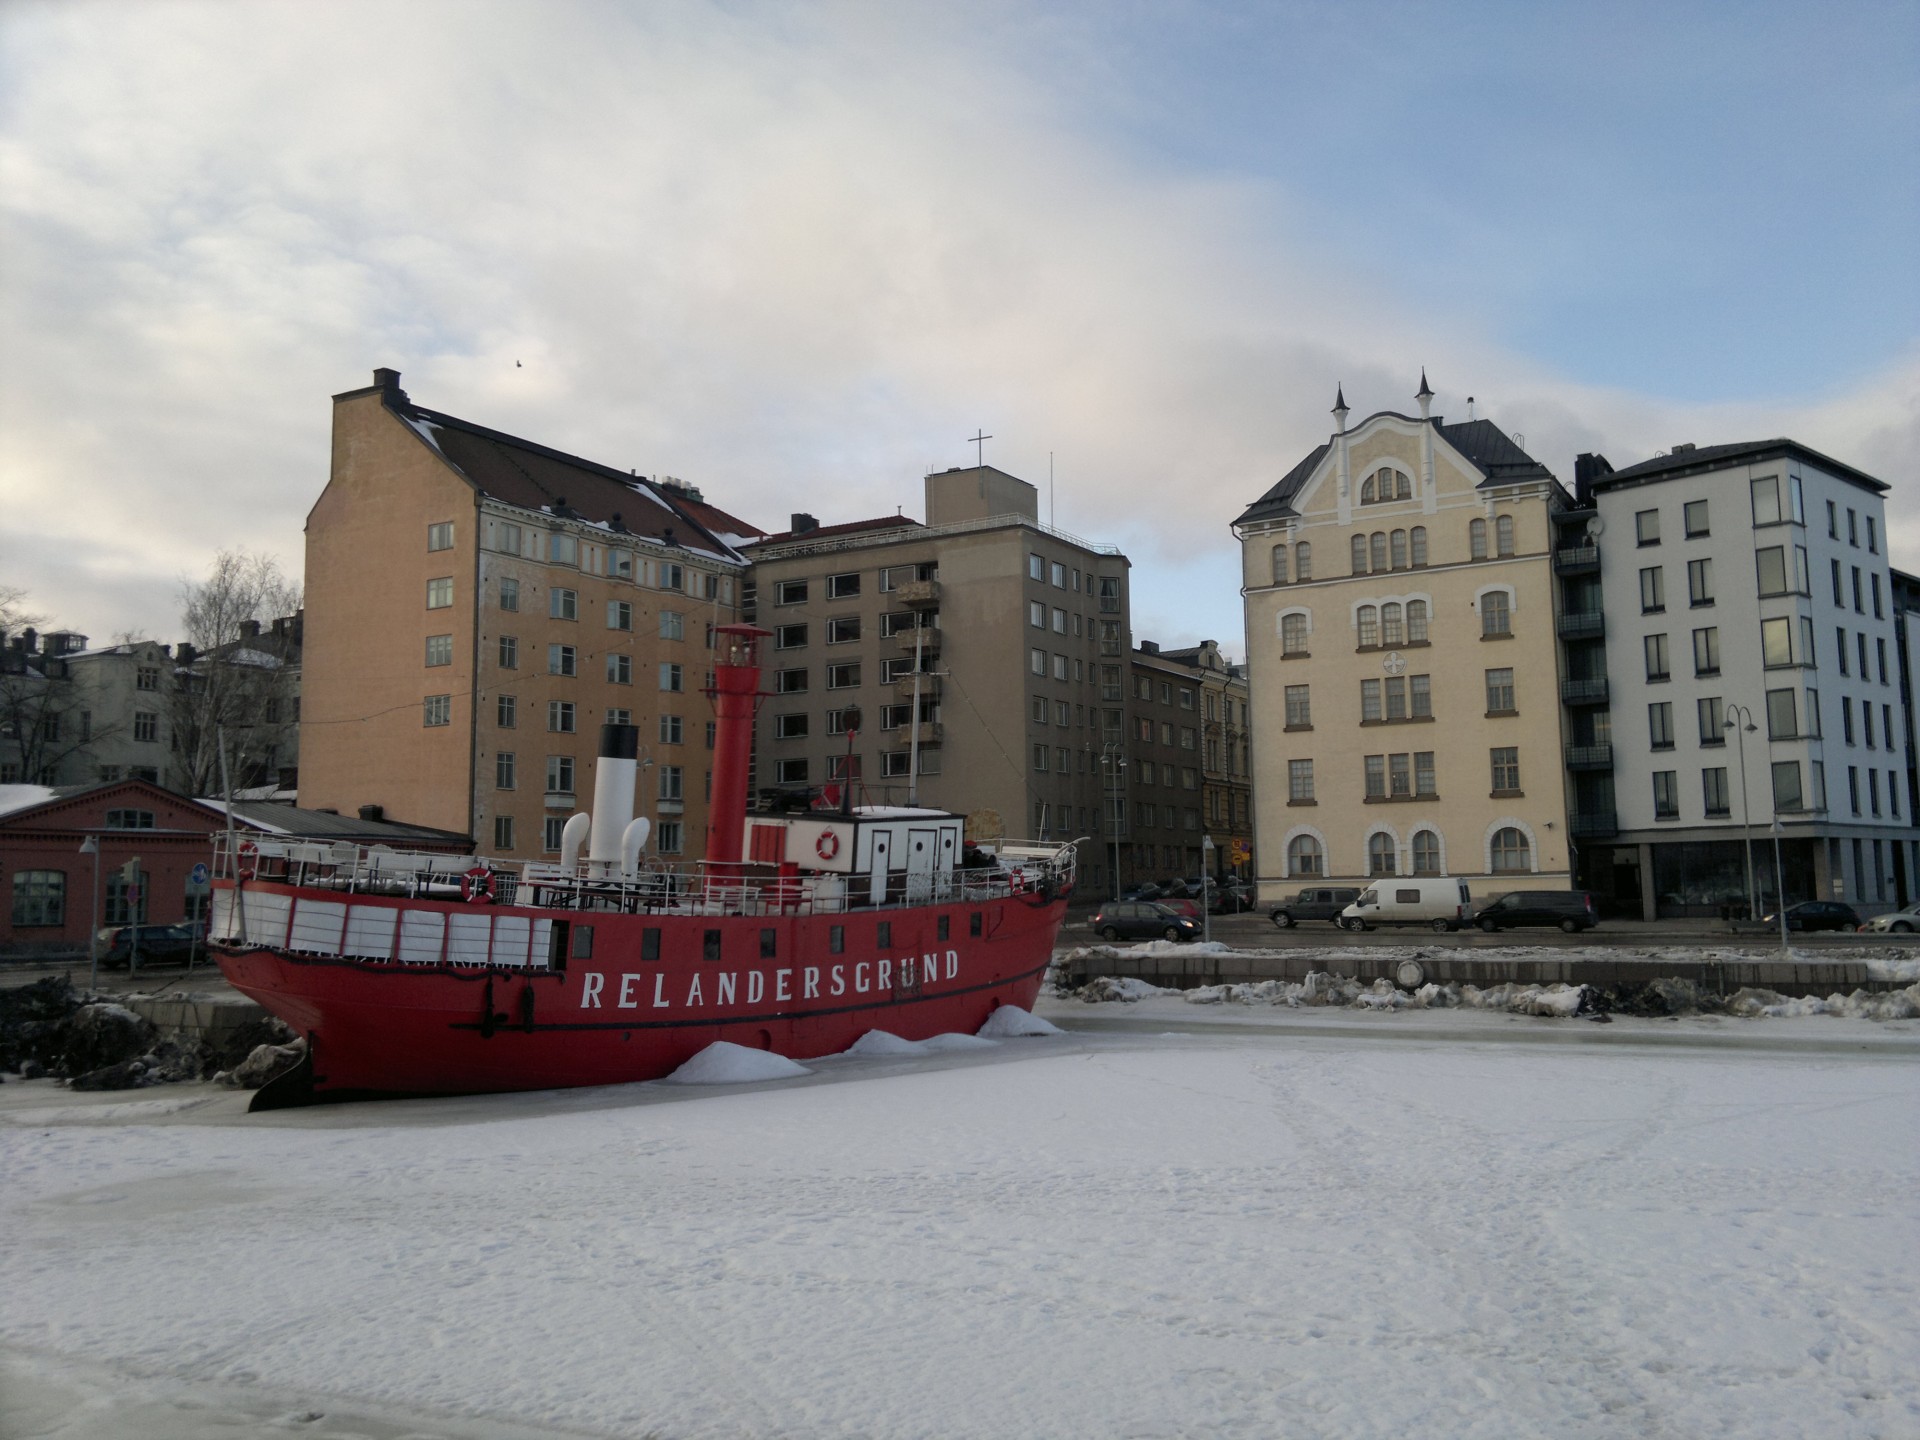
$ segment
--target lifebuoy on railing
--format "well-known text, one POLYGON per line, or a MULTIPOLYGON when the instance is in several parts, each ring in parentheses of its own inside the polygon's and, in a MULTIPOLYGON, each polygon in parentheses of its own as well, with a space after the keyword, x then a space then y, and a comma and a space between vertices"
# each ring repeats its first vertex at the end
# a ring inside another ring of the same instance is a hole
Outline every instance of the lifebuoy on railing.
POLYGON ((470 903, 494 903, 496 896, 495 872, 483 865, 477 865, 464 873, 461 880, 461 892, 463 900, 470 903))
POLYGON ((235 865, 237 877, 242 880, 250 880, 256 877, 258 866, 258 847, 253 841, 246 841, 238 847, 235 865))

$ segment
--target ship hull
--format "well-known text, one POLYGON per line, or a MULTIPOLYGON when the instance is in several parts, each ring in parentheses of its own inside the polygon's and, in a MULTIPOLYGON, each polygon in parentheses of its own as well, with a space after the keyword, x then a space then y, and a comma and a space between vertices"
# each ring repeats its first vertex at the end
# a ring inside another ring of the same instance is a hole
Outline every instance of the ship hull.
MULTIPOLYGON (((532 912, 591 929, 590 954, 568 953, 549 966, 423 965, 232 944, 215 946, 216 961, 231 984, 307 1037, 310 1054, 299 1075, 260 1094, 267 1105, 382 1096, 463 1094, 617 1084, 663 1077, 714 1041, 726 1041, 803 1060, 838 1053, 874 1028, 915 1040, 946 1032, 972 1033, 1002 1004, 1030 1008, 1044 979, 1066 899, 1016 896, 969 903, 818 915, 724 916, 532 912)), ((301 895, 292 887, 248 885, 247 891, 301 895)))

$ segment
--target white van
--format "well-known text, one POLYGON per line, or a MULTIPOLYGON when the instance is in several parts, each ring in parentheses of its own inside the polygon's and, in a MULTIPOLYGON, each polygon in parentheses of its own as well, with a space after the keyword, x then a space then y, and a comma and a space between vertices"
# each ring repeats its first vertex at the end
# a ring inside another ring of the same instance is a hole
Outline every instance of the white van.
POLYGON ((1468 884, 1454 877, 1389 877, 1376 880, 1340 912, 1337 923, 1346 930, 1370 929, 1382 925, 1428 925, 1437 932, 1457 930, 1470 922, 1472 904, 1468 884))

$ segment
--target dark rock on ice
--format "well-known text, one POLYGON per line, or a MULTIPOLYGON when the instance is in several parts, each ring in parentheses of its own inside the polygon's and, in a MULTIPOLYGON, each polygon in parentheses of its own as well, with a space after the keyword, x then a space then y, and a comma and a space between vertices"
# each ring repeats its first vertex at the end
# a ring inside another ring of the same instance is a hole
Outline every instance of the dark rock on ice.
POLYGON ((79 1075, 69 1082, 70 1089, 84 1091, 103 1091, 133 1089, 146 1083, 147 1070, 140 1060, 126 1060, 79 1075))
POLYGON ((82 1006, 66 1024, 60 1067, 69 1075, 81 1075, 139 1057, 151 1050, 155 1042, 156 1032, 152 1024, 119 1004, 96 1003, 82 1006))
POLYGON ((306 1041, 298 1039, 287 1045, 260 1044, 238 1065, 228 1072, 225 1083, 242 1088, 257 1089, 300 1062, 306 1052, 306 1041))
POLYGON ((57 1065, 64 1048, 64 1027, 83 1002, 64 977, 53 977, 0 991, 0 1069, 24 1073, 27 1063, 36 1063, 43 1069, 57 1065))

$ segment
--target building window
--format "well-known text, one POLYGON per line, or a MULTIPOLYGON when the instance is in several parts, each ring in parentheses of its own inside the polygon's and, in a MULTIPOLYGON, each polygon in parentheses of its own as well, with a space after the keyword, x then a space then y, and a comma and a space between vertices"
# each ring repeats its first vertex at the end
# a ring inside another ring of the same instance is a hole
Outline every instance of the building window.
POLYGON ((1300 835, 1290 841, 1288 847, 1288 874, 1298 876, 1316 876, 1322 873, 1322 854, 1319 841, 1312 836, 1300 835))
POLYGON ((809 583, 806 579, 778 581, 774 585, 774 603, 779 606, 799 605, 807 603, 809 596, 809 583))
POLYGON ((1639 571, 1640 599, 1642 613, 1657 613, 1664 610, 1663 567, 1655 566, 1643 568, 1639 571))
POLYGON ((160 671, 157 667, 142 666, 136 668, 136 690, 146 692, 158 692, 160 671))
POLYGON ((1278 585, 1288 584, 1288 545, 1283 543, 1271 546, 1271 583, 1278 585))
POLYGON ((1704 499, 1684 503, 1683 518, 1685 535, 1689 538, 1698 538, 1707 536, 1710 532, 1709 525, 1709 502, 1704 499))
POLYGON ((451 696, 446 694, 423 697, 423 726, 428 727, 448 726, 451 722, 451 696))
POLYGON ((1046 615, 1047 607, 1041 601, 1029 601, 1028 607, 1030 628, 1045 630, 1046 625, 1046 615))
POLYGON ((137 885, 129 887, 125 879, 116 871, 106 882, 105 890, 104 921, 105 925, 146 924, 149 918, 149 904, 152 887, 149 876, 143 871, 137 885))
POLYGON ((1516 709, 1515 702, 1514 673, 1510 667, 1485 670, 1486 708, 1490 714, 1505 714, 1514 713, 1516 709))
POLYGON ((1511 557, 1516 553, 1514 521, 1511 515, 1501 515, 1496 518, 1495 528, 1496 534, 1496 555, 1501 558, 1511 557))
POLYGON ((684 848, 684 822, 677 820, 662 820, 655 829, 657 852, 664 855, 677 855, 682 853, 684 848))
POLYGON ((1774 546, 1760 549, 1755 552, 1758 592, 1763 597, 1783 595, 1789 593, 1785 546, 1774 546))
MULTIPOLYGON (((1791 616, 1762 620, 1763 663, 1768 669, 1789 666, 1794 663, 1791 616)), ((1844 658, 1844 645, 1841 652, 1844 658)))
POLYGON ((782 650, 800 648, 808 644, 808 626, 804 623, 779 626, 775 628, 775 649, 782 650))
POLYGON ((1405 570, 1408 566, 1407 534, 1405 530, 1395 529, 1390 536, 1390 565, 1393 570, 1405 570))
POLYGON ((886 777, 905 777, 911 774, 911 752, 906 750, 882 752, 881 758, 881 776, 886 777))
POLYGON ((1671 702, 1653 702, 1648 707, 1650 745, 1654 750, 1672 749, 1675 743, 1671 702))
POLYGON ((513 694, 500 694, 496 700, 496 723, 499 728, 515 728, 517 721, 517 700, 513 694))
POLYGON ((1045 562, 1043 556, 1030 552, 1028 559, 1028 575, 1030 580, 1043 583, 1045 579, 1045 562))
POLYGON ((159 715, 155 712, 135 711, 133 717, 133 739, 138 742, 157 742, 159 738, 159 715))
POLYGON ((1351 554, 1350 559, 1350 567, 1353 575, 1362 575, 1368 572, 1368 555, 1367 540, 1365 534, 1355 534, 1350 541, 1351 554))
POLYGON ((1358 648, 1377 648, 1380 642, 1378 608, 1372 605, 1359 606, 1356 617, 1357 624, 1358 648))
POLYGON ((630 580, 634 579, 634 558, 632 552, 618 549, 607 551, 607 573, 616 578, 630 580))
POLYGON ((779 760, 775 762, 775 781, 779 784, 792 785, 808 783, 808 761, 804 758, 779 760))
POLYGON ((1723 766, 1701 770, 1704 814, 1709 818, 1725 818, 1729 813, 1728 772, 1723 766))
POLYGON ((516 757, 514 752, 501 751, 496 753, 496 769, 495 784, 497 789, 512 790, 516 788, 516 757))
POLYGON ((500 668, 509 670, 517 669, 518 653, 517 636, 503 635, 498 638, 498 663, 500 668))
POLYGON ((774 691, 778 694, 805 693, 809 687, 809 672, 805 667, 776 670, 774 674, 774 691))
POLYGON ((680 563, 661 562, 658 572, 658 589, 685 593, 685 571, 680 563))
POLYGON ((542 832, 543 850, 547 852, 558 852, 562 845, 565 821, 563 817, 546 817, 543 822, 542 832))
POLYGON ((1689 603, 1696 608, 1714 604, 1714 595, 1711 559, 1704 558, 1688 561, 1689 603))
POLYGON ((1310 687, 1306 685, 1289 685, 1284 687, 1285 723, 1287 729, 1310 729, 1312 725, 1310 701, 1310 687))
POLYGON ((18 928, 58 926, 64 925, 65 872, 54 870, 27 870, 12 873, 12 924, 18 928))
POLYGON ((858 687, 861 683, 861 669, 859 661, 828 666, 826 672, 826 689, 833 690, 858 687))
POLYGON ((1386 763, 1384 755, 1367 755, 1363 762, 1365 795, 1367 799, 1377 800, 1386 799, 1386 763))
POLYGON ((659 740, 661 744, 677 745, 683 743, 683 717, 671 714, 664 714, 658 717, 658 730, 659 740))
POLYGON ((676 765, 663 765, 658 768, 658 799, 665 801, 683 800, 683 767, 676 765))
POLYGON ((1289 798, 1292 803, 1312 802, 1315 798, 1314 787, 1313 762, 1310 758, 1289 760, 1289 798))
POLYGON ((1369 538, 1371 569, 1376 572, 1382 572, 1388 570, 1388 555, 1387 538, 1384 532, 1375 532, 1369 538))
MULTIPOLYGON (((633 628, 633 608, 632 603, 624 600, 611 600, 606 603, 606 624, 609 629, 630 632, 633 628)), ((662 637, 666 638, 663 613, 662 637)))
POLYGON ((1375 833, 1368 839, 1368 873, 1372 876, 1391 876, 1396 873, 1397 849, 1393 836, 1383 833, 1375 833))
POLYGON ((1410 563, 1413 568, 1424 568, 1428 563, 1427 530, 1423 527, 1417 526, 1410 529, 1410 563))
POLYGON ((858 597, 861 592, 861 575, 857 572, 831 575, 827 576, 827 598, 831 600, 858 597))
POLYGON ((1720 674, 1720 658, 1717 627, 1705 627, 1692 631, 1694 669, 1696 676, 1711 676, 1720 674))
POLYGON ((498 852, 512 851, 515 847, 514 828, 514 820, 512 816, 503 815, 494 817, 493 830, 493 848, 498 852))
POLYGON ((1796 524, 1804 523, 1801 482, 1798 477, 1791 478, 1787 487, 1786 500, 1784 506, 1780 476, 1763 476, 1751 481, 1753 522, 1756 527, 1781 523, 1788 520, 1796 524))
POLYGON ((1482 596, 1480 605, 1483 638, 1503 637, 1511 635, 1510 608, 1510 597, 1506 591, 1492 591, 1482 596))
POLYGON ((1492 789, 1494 793, 1511 793, 1521 790, 1517 747, 1498 747, 1490 750, 1492 789))
POLYGON ((1678 817, 1677 771, 1657 771, 1652 774, 1652 780, 1655 814, 1656 818, 1669 819, 1678 817))
POLYGON ((571 566, 578 566, 578 541, 576 536, 555 531, 548 534, 548 559, 550 563, 571 566))
POLYGON ((1284 655, 1304 657, 1308 654, 1307 643, 1308 633, 1306 615, 1297 612, 1281 617, 1282 650, 1284 655))
MULTIPOLYGON (((1802 788, 1800 763, 1796 761, 1773 762, 1772 775, 1774 809, 1776 813, 1793 813, 1802 811, 1806 808, 1802 788)), ((1877 772, 1869 772, 1870 777, 1877 776, 1877 772)))
POLYGON ((556 587, 549 590, 550 606, 550 618, 572 621, 577 619, 578 605, 577 592, 571 589, 556 587))
POLYGON ((1722 697, 1701 697, 1696 701, 1699 742, 1702 746, 1721 746, 1725 744, 1725 711, 1722 697))
POLYGON ((554 700, 549 702, 548 713, 548 730, 554 733, 576 733, 576 710, 574 702, 568 701, 554 700))
POLYGON ((1406 606, 1407 644, 1424 644, 1429 642, 1428 617, 1428 604, 1422 600, 1410 600, 1406 606))
POLYGON ((1504 827, 1495 833, 1491 844, 1493 874, 1531 873, 1532 868, 1529 844, 1523 832, 1515 827, 1504 827))
POLYGON ((549 675, 572 677, 577 674, 577 652, 574 646, 554 643, 549 645, 549 664, 548 671, 549 675))
POLYGON ((454 543, 454 522, 438 522, 428 525, 428 552, 450 550, 454 543))
POLYGON ((809 732, 809 716, 805 713, 788 713, 774 717, 774 738, 778 740, 804 738, 809 732))
POLYGON ((826 642, 831 645, 858 641, 861 637, 861 616, 845 616, 828 619, 826 642))
POLYGON ((1068 656, 1056 653, 1053 657, 1053 678, 1057 681, 1066 682, 1069 678, 1069 672, 1070 660, 1068 656))
POLYGON ((1438 834, 1431 829, 1423 829, 1415 832, 1412 838, 1412 853, 1413 875, 1433 876, 1441 874, 1440 842, 1438 834))
POLYGON ((1470 559, 1475 560, 1485 560, 1488 556, 1487 533, 1487 524, 1485 518, 1474 518, 1469 525, 1470 559))
POLYGON ((502 611, 515 612, 519 611, 520 587, 518 579, 510 577, 501 577, 499 584, 499 606, 502 611))
POLYGON ((609 683, 622 684, 630 684, 632 680, 632 657, 625 653, 610 653, 605 658, 606 679, 609 683))
POLYGON ((546 791, 551 794, 572 794, 575 788, 574 779, 574 759, 569 755, 549 755, 546 759, 546 791))
POLYGON ((658 689, 663 692, 680 693, 684 691, 684 671, 680 664, 672 662, 660 662, 658 666, 658 689))
POLYGON ((1792 689, 1767 690, 1765 696, 1768 730, 1769 740, 1792 740, 1800 738, 1797 710, 1797 692, 1792 689))
POLYGON ((1668 636, 1663 633, 1644 636, 1643 645, 1646 679, 1650 682, 1662 682, 1670 679, 1668 636))
POLYGON ((426 609, 450 608, 453 603, 453 577, 440 577, 428 580, 426 588, 426 609))
POLYGON ((134 808, 116 808, 106 811, 105 822, 106 828, 122 830, 151 829, 155 828, 155 813, 150 810, 134 808))
POLYGON ((1655 509, 1636 512, 1635 523, 1637 544, 1641 546, 1659 545, 1660 538, 1659 511, 1655 509))

